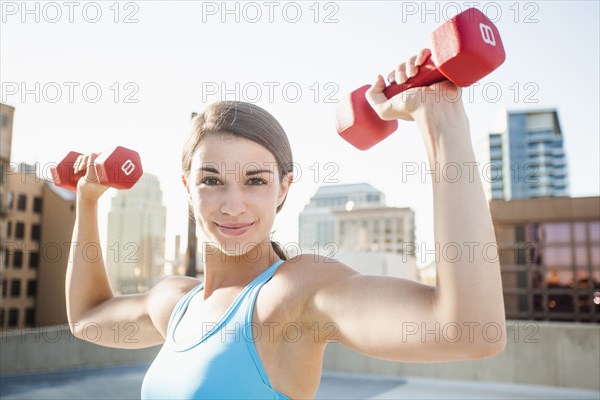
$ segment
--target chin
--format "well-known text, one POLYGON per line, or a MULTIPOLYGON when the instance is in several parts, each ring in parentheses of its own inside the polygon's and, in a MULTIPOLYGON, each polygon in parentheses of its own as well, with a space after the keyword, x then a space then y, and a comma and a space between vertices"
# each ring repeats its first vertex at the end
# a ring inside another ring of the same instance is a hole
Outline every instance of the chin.
POLYGON ((217 238, 210 238, 207 243, 211 245, 225 255, 230 256, 242 256, 250 252, 258 246, 260 248, 259 255, 258 253, 255 258, 259 258, 263 251, 268 250, 264 248, 265 246, 264 241, 254 240, 251 238, 245 240, 228 238, 227 239, 217 238))

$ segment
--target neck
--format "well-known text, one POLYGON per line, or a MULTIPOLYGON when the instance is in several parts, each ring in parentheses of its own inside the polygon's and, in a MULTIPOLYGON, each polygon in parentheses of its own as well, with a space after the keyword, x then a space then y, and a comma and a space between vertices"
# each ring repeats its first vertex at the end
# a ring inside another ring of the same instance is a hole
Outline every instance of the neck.
POLYGON ((219 288, 233 286, 246 286, 246 285, 280 259, 273 249, 270 240, 267 239, 254 247, 244 254, 234 255, 226 254, 218 248, 206 242, 202 243, 202 248, 204 272, 204 287, 206 293, 210 293, 219 288))

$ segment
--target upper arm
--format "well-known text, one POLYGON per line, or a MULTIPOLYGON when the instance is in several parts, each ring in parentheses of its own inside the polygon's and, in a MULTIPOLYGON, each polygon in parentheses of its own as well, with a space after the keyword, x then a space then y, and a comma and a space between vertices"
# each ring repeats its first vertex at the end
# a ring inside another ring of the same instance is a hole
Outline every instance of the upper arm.
POLYGON ((327 262, 322 260, 312 266, 315 270, 310 274, 316 277, 310 288, 304 315, 304 322, 310 324, 318 323, 319 328, 328 338, 330 342, 337 342, 358 352, 372 357, 397 361, 444 361, 462 359, 477 358, 477 348, 467 346, 468 325, 461 326, 460 321, 447 321, 438 312, 435 301, 436 297, 435 287, 402 278, 364 275, 339 262, 327 262), (457 341, 457 326, 463 331, 457 341), (332 325, 335 329, 332 336, 332 325))
POLYGON ((72 331, 81 339, 100 345, 117 348, 136 349, 150 347, 164 343, 167 326, 171 313, 180 297, 199 282, 191 277, 171 276, 162 280, 145 293, 115 296, 97 305, 86 312, 81 321, 72 321, 72 331))

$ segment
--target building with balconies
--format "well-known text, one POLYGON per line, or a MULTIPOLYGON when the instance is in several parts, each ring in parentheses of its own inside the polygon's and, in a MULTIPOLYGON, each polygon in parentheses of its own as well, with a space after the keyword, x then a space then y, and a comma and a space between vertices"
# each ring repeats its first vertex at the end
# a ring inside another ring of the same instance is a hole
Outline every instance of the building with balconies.
POLYGON ((563 137, 556 110, 537 110, 506 112, 506 128, 502 131, 489 134, 489 148, 491 167, 491 174, 490 178, 491 184, 492 199, 500 199, 507 200, 540 197, 553 197, 568 196, 569 183, 563 137))

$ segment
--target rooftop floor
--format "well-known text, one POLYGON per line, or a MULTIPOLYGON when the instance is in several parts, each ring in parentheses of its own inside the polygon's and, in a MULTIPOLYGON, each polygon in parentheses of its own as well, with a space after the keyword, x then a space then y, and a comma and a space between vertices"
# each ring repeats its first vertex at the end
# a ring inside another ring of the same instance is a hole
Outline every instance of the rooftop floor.
MULTIPOLYGON (((458 399, 579 399, 600 400, 600 391, 545 386, 465 381, 407 377, 387 377, 336 373, 324 371, 316 399, 458 399)), ((111 367, 4 376, 0 377, 0 399, 139 399, 142 380, 149 364, 111 367)))

